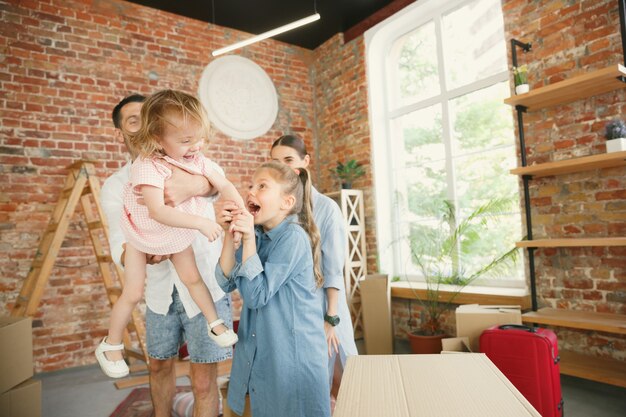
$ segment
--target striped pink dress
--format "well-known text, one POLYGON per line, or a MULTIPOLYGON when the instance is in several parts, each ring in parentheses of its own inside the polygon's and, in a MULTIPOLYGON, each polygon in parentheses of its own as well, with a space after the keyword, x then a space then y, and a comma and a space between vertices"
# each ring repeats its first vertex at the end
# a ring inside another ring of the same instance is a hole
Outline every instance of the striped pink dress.
MULTIPOLYGON (((206 176, 212 169, 210 165, 210 160, 200 153, 191 161, 183 164, 167 156, 162 157, 138 158, 132 163, 130 182, 126 184, 124 191, 124 208, 121 221, 121 227, 127 242, 137 249, 147 254, 162 255, 177 253, 189 247, 197 236, 198 230, 173 227, 162 224, 150 218, 148 208, 144 205, 138 203, 138 199, 142 197, 139 186, 148 185, 163 189, 165 181, 171 176, 171 169, 162 162, 166 161, 191 173, 206 176)), ((187 214, 203 215, 207 202, 206 198, 195 196, 182 203, 175 208, 187 214)))

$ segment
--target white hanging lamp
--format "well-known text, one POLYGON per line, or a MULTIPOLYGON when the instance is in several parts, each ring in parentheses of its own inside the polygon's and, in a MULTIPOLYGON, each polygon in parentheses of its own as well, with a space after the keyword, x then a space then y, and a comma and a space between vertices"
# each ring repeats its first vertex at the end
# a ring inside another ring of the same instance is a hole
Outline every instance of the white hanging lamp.
POLYGON ((314 3, 315 12, 314 14, 282 26, 252 37, 248 39, 238 42, 229 46, 212 51, 212 56, 218 56, 241 48, 260 41, 294 29, 318 20, 322 17, 320 15, 316 10, 316 4, 314 3))

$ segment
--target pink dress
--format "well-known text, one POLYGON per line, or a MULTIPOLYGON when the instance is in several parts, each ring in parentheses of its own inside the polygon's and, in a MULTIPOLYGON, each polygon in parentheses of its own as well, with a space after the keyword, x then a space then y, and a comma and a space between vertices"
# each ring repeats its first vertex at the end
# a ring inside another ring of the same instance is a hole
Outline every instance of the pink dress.
MULTIPOLYGON (((127 242, 137 249, 147 254, 162 255, 177 253, 189 247, 197 236, 198 230, 173 227, 162 224, 150 218, 147 206, 137 203, 142 196, 139 186, 148 185, 163 189, 165 181, 171 176, 171 169, 162 163, 165 161, 189 172, 206 176, 211 171, 210 160, 199 152, 193 160, 185 163, 178 162, 167 156, 161 157, 137 158, 132 164, 130 182, 126 184, 124 191, 124 208, 121 221, 121 227, 127 242)), ((178 205, 176 209, 188 214, 203 215, 208 200, 202 197, 195 196, 178 205)))

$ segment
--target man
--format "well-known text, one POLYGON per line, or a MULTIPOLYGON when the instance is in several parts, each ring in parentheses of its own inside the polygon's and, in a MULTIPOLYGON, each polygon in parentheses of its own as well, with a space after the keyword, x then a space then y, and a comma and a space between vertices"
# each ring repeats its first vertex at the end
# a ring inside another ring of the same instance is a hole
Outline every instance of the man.
MULTIPOLYGON (((190 356, 190 372, 194 403, 194 417, 218 416, 217 362, 232 358, 232 348, 220 348, 209 338, 206 328, 206 320, 180 280, 167 256, 146 255, 148 264, 145 297, 147 306, 146 317, 146 341, 149 358, 150 387, 155 417, 170 417, 176 382, 174 363, 185 335, 190 356)), ((123 190, 130 177, 130 161, 106 180, 101 191, 101 203, 109 225, 109 242, 113 260, 123 266, 124 250, 124 237, 119 223, 123 208, 123 190)), ((215 267, 221 251, 221 239, 210 243, 201 234, 192 244, 197 266, 213 297, 220 318, 224 319, 227 326, 232 329, 232 317, 230 305, 230 296, 226 295, 217 284, 214 275, 215 267)), ((166 203, 175 206, 193 195, 213 196, 215 192, 205 177, 193 175, 174 167, 172 177, 166 181, 164 193, 166 203)), ((145 97, 138 95, 132 95, 122 100, 114 109, 112 116, 115 127, 115 137, 118 142, 125 143, 129 151, 127 134, 138 131, 141 125, 140 110, 145 97)), ((213 205, 209 203, 205 216, 215 220, 213 205)), ((215 165, 216 170, 223 173, 220 167, 215 165)))

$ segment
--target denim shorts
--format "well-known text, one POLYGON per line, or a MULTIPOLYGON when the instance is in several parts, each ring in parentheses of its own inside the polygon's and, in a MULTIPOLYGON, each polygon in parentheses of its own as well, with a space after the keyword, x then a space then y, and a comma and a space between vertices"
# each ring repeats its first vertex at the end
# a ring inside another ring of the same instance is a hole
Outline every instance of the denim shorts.
MULTIPOLYGON (((232 357, 232 347, 223 348, 219 346, 208 337, 208 322, 201 312, 192 318, 188 317, 175 287, 172 296, 172 302, 166 315, 156 313, 146 308, 146 343, 149 357, 160 360, 165 360, 177 356, 179 347, 186 341, 191 363, 216 363, 232 357)), ((219 318, 223 319, 227 327, 232 329, 232 319, 230 294, 226 294, 223 298, 216 302, 215 305, 219 318)))

